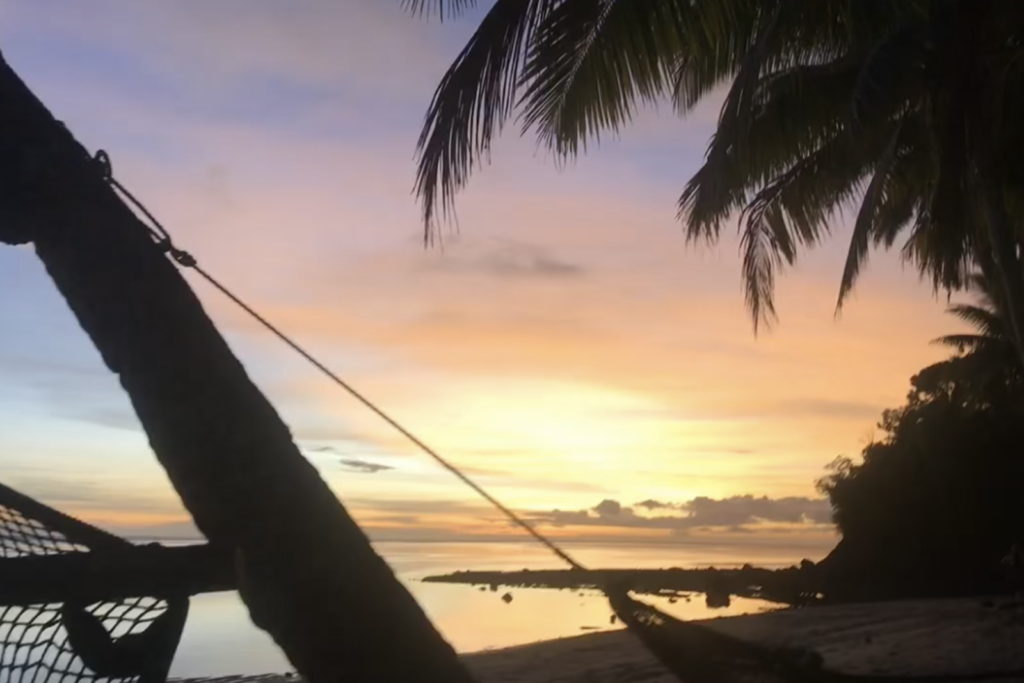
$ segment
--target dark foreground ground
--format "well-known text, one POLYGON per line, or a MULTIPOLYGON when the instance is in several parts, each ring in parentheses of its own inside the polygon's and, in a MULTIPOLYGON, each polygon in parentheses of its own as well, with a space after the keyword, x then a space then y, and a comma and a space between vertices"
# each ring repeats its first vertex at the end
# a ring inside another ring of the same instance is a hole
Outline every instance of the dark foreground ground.
MULTIPOLYGON (((1024 607, 975 599, 909 601, 814 607, 710 620, 703 623, 726 634, 769 645, 813 649, 821 654, 826 668, 853 674, 906 676, 959 675, 967 676, 1024 669, 1024 607)), ((676 683, 672 677, 625 631, 592 634, 464 656, 467 664, 482 683, 676 683)), ((297 679, 278 676, 205 679, 211 683, 294 683, 297 679)), ((1000 679, 1007 683, 1024 683, 1024 674, 1000 679)))

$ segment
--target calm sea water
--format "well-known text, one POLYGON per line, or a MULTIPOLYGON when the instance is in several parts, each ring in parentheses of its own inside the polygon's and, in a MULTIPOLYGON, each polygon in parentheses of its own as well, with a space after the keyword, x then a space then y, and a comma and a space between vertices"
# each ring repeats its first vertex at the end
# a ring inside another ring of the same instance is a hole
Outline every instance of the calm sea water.
MULTIPOLYGON (((413 543, 379 543, 377 547, 447 639, 459 652, 471 652, 581 634, 588 631, 612 629, 609 606, 600 594, 581 594, 569 591, 514 589, 511 604, 500 601, 504 590, 495 593, 461 585, 429 584, 420 582, 421 577, 463 569, 502 570, 555 568, 559 566, 543 548, 527 543, 413 543)), ((290 671, 287 661, 267 635, 255 628, 236 593, 201 595, 193 598, 188 622, 171 672, 172 676, 189 677, 290 671)), ((724 567, 749 562, 762 566, 785 566, 795 563, 802 556, 782 548, 715 545, 687 546, 661 546, 572 544, 567 546, 586 565, 605 568, 644 568, 714 566, 724 567)), ((665 611, 688 620, 753 612, 769 608, 768 602, 734 599, 730 608, 709 610, 700 595, 689 602, 647 598, 665 611)))

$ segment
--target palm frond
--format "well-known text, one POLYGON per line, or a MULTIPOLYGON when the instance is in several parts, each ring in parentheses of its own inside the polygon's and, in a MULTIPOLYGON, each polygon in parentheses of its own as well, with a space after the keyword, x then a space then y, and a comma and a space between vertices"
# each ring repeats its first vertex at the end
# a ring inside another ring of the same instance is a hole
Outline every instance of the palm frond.
POLYGON ((953 234, 962 230, 967 221, 968 203, 966 170, 969 160, 964 133, 964 111, 962 105, 955 105, 959 111, 946 124, 937 145, 938 159, 937 175, 931 199, 931 219, 938 232, 953 234))
POLYGON ((742 233, 740 250, 743 255, 742 266, 745 301, 752 318, 755 336, 762 326, 770 327, 777 318, 774 302, 775 274, 780 268, 794 263, 797 255, 795 243, 779 206, 770 206, 742 233))
POLYGON ((452 211, 455 192, 464 186, 473 168, 484 157, 512 111, 519 82, 523 53, 540 23, 560 0, 497 0, 481 22, 477 30, 444 76, 433 96, 418 143, 418 169, 414 192, 421 200, 426 239, 430 238, 438 214, 446 218, 452 211))
MULTIPOLYGON (((971 283, 971 272, 989 251, 981 206, 967 186, 975 160, 966 135, 971 90, 958 63, 958 42, 949 40, 951 20, 960 4, 909 0, 819 0, 801 3, 775 0, 496 0, 434 94, 419 141, 416 186, 428 240, 435 222, 454 211, 454 196, 481 162, 517 105, 523 107, 519 122, 562 160, 628 123, 641 105, 669 96, 682 116, 728 77, 733 79, 703 163, 678 198, 688 240, 716 240, 723 222, 739 212, 746 297, 756 328, 775 319, 773 292, 777 271, 795 262, 799 250, 821 242, 837 212, 861 199, 837 301, 837 312, 858 278, 871 244, 890 248, 904 231, 910 232, 902 252, 936 288, 951 290, 971 283)), ((983 40, 993 54, 977 108, 992 113, 994 135, 1007 146, 995 156, 1009 211, 1024 212, 1024 173, 1017 161, 1024 136, 1014 124, 1024 112, 1024 44, 1015 26, 1024 24, 1024 10, 1006 11, 1012 27, 989 26, 983 40)), ((475 0, 400 0, 408 12, 451 17, 476 5, 475 0)))
POLYGON ((969 273, 964 279, 965 287, 977 302, 973 304, 958 304, 947 307, 947 312, 970 325, 976 332, 945 335, 935 339, 931 343, 954 349, 958 355, 937 366, 938 370, 933 373, 936 379, 947 382, 972 383, 977 386, 1004 385, 1008 382, 1019 382, 1021 378, 1021 368, 1020 359, 1005 308, 1001 306, 1001 289, 993 279, 990 262, 982 257, 982 270, 969 273))
POLYGON ((904 116, 900 140, 884 191, 882 199, 877 208, 875 229, 873 233, 873 243, 875 247, 891 248, 900 234, 911 224, 920 208, 933 172, 924 126, 919 113, 904 116))
MULTIPOLYGON (((720 161, 714 166, 706 162, 688 181, 677 202, 677 217, 683 224, 689 242, 701 239, 713 244, 717 239, 723 222, 734 212, 743 208, 750 191, 750 184, 744 181, 751 170, 731 159, 727 165, 720 161)), ((714 134, 710 144, 714 144, 714 134)))
POLYGON ((872 236, 874 247, 891 248, 900 234, 912 223, 920 206, 919 197, 901 187, 890 178, 889 186, 886 188, 885 195, 877 210, 875 229, 872 236))
MULTIPOLYGON (((1014 205, 1011 210, 1021 215, 1024 192, 1024 165, 1020 164, 1018 151, 1024 146, 1024 131, 1019 123, 1024 117, 1024 41, 1018 36, 995 55, 996 64, 993 68, 997 75, 996 87, 991 89, 987 109, 993 113, 992 135, 1003 142, 995 152, 994 164, 1005 185, 1004 192, 1014 205)), ((1011 16, 1007 22, 1008 29, 1016 31, 1017 36, 1024 35, 1024 30, 1011 16)), ((1005 11, 1016 13, 1024 12, 1024 4, 1011 3, 1008 7, 1000 7, 1005 11)))
POLYGON ((400 0, 401 7, 410 14, 420 17, 437 15, 440 21, 457 18, 467 10, 476 7, 478 0, 400 0))
MULTIPOLYGON (((855 49, 848 38, 839 38, 849 27, 836 7, 849 7, 849 0, 823 0, 813 3, 761 2, 732 2, 728 3, 706 2, 691 3, 690 7, 699 10, 707 30, 697 36, 708 41, 703 43, 690 42, 691 51, 677 67, 675 100, 679 113, 685 114, 722 79, 735 74, 731 90, 732 102, 727 101, 721 113, 726 117, 742 113, 744 98, 750 104, 766 80, 792 68, 813 67, 830 62, 840 55, 855 49)), ((875 3, 869 0, 857 5, 864 7, 875 3)))
POLYGON ((694 24, 694 11, 673 0, 651 0, 641 3, 628 0, 564 0, 546 16, 536 31, 523 74, 523 129, 537 128, 541 142, 562 157, 575 155, 590 139, 599 140, 603 131, 617 132, 635 113, 638 102, 654 102, 667 94, 671 87, 672 69, 684 51, 684 42, 702 30, 694 24))
POLYGON ((933 157, 933 170, 923 197, 924 203, 910 239, 904 248, 904 257, 916 263, 922 276, 931 278, 934 289, 956 290, 962 288, 978 249, 983 247, 985 233, 977 204, 968 190, 969 155, 965 136, 967 108, 966 94, 959 85, 954 88, 939 88, 931 94, 922 110, 930 136, 927 145, 933 157))
POLYGON ((836 315, 840 312, 844 301, 853 288, 863 264, 866 260, 870 244, 876 229, 876 222, 890 175, 896 160, 896 154, 903 128, 902 121, 894 126, 890 141, 875 167, 874 174, 866 190, 855 222, 836 306, 836 315))
MULTIPOLYGON (((733 175, 729 166, 743 165, 749 138, 745 135, 753 106, 754 96, 764 65, 772 50, 784 3, 776 0, 763 3, 768 16, 762 16, 755 26, 755 31, 750 37, 751 44, 747 48, 722 107, 716 132, 709 145, 704 166, 711 171, 705 176, 706 182, 699 189, 709 188, 713 197, 723 196, 719 186, 733 175)), ((707 201, 698 195, 693 204, 699 206, 707 201)))
POLYGON ((987 337, 981 335, 967 334, 952 334, 939 337, 930 341, 931 344, 944 346, 956 349, 959 352, 971 352, 983 346, 990 341, 987 337))
POLYGON ((1006 332, 1006 326, 1001 316, 995 311, 969 304, 959 304, 947 307, 947 312, 973 327, 983 335, 989 337, 1003 337, 1006 332))
POLYGON ((916 214, 910 234, 902 249, 902 259, 915 265, 921 278, 929 280, 934 290, 950 293, 962 289, 965 276, 973 265, 973 256, 977 248, 975 239, 968 234, 958 235, 954 233, 941 234, 933 230, 930 213, 922 205, 916 214))
POLYGON ((705 56, 720 47, 710 45, 703 48, 697 48, 682 54, 674 67, 672 94, 672 99, 676 112, 683 117, 689 114, 697 105, 702 100, 734 73, 735 67, 725 54, 708 60, 705 56))
POLYGON ((743 182, 750 184, 763 184, 818 148, 824 140, 831 139, 840 130, 849 126, 849 110, 845 104, 856 76, 859 56, 851 53, 831 62, 793 67, 764 76, 758 88, 753 111, 747 123, 742 162, 747 171, 743 182))
POLYGON ((1005 297, 1001 286, 998 282, 998 275, 991 255, 986 253, 976 255, 980 269, 968 274, 964 281, 964 290, 973 296, 975 307, 990 311, 1001 319, 1006 317, 1005 297))
MULTIPOLYGON (((996 286, 992 278, 994 273, 991 275, 981 271, 976 271, 969 274, 965 279, 965 289, 985 301, 991 301, 991 296, 994 291, 996 286)), ((983 303, 987 307, 992 307, 983 303)))
POLYGON ((835 136, 849 118, 849 107, 845 105, 858 71, 858 60, 854 57, 845 57, 833 62, 794 67, 763 77, 746 131, 745 157, 730 153, 716 165, 705 163, 686 185, 678 203, 679 218, 684 223, 689 239, 715 239, 724 220, 744 207, 749 195, 775 180, 835 136))
POLYGON ((901 113, 908 103, 915 101, 922 96, 930 35, 928 23, 921 21, 914 21, 898 25, 888 31, 871 49, 863 63, 852 97, 852 104, 855 122, 860 126, 867 126, 886 121, 901 113))
MULTIPOLYGON (((704 166, 688 183, 678 202, 680 218, 684 220, 691 235, 714 239, 722 220, 734 210, 740 183, 745 191, 764 185, 836 131, 850 116, 850 96, 865 55, 880 30, 893 22, 894 3, 877 0, 822 0, 813 3, 759 2, 760 15, 752 23, 741 23, 739 29, 728 32, 730 53, 737 74, 722 109, 717 130, 708 147, 704 166), (739 59, 737 48, 746 50, 739 59), (804 99, 807 107, 796 104, 804 99)), ((694 103, 702 91, 697 89, 683 104, 694 103)), ((711 81, 705 74, 699 82, 711 81)))
MULTIPOLYGON (((916 266, 922 278, 929 279, 934 289, 950 292, 962 289, 979 254, 987 248, 980 219, 976 206, 969 206, 961 221, 957 222, 944 218, 936 219, 933 207, 928 205, 930 196, 924 195, 917 211, 910 234, 902 249, 903 261, 912 263, 916 266)), ((934 189, 929 194, 934 195, 934 189)))
POLYGON ((880 136, 857 138, 840 132, 755 194, 743 210, 740 220, 742 226, 741 249, 744 254, 743 274, 748 307, 754 318, 755 331, 763 324, 771 324, 774 319, 773 291, 775 270, 782 265, 792 265, 796 257, 796 248, 814 246, 829 232, 831 219, 843 206, 849 206, 860 193, 862 182, 889 140, 880 136), (777 253, 768 255, 773 248, 777 253))

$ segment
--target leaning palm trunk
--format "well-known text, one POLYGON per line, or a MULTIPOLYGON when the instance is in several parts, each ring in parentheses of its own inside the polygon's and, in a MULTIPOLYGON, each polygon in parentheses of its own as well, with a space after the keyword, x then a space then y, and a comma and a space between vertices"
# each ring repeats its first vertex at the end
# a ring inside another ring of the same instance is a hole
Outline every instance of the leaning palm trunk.
POLYGON ((249 378, 205 313, 195 295, 140 222, 108 186, 82 146, 51 116, 0 56, 0 241, 13 244, 30 242, 109 369, 118 375, 155 453, 196 524, 211 542, 236 554, 240 589, 255 624, 268 631, 299 672, 312 682, 411 681, 456 683, 472 681, 454 654, 311 465, 301 455, 284 423, 249 378))

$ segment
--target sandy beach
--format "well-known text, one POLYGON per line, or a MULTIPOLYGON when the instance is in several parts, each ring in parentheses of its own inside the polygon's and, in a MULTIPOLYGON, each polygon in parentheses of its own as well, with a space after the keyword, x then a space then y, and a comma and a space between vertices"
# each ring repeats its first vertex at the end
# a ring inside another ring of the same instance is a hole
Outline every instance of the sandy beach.
MULTIPOLYGON (((828 669, 854 674, 902 676, 965 675, 1024 669, 1024 607, 997 601, 962 599, 861 604, 774 612, 702 621, 722 633, 774 646, 798 646, 820 652, 828 669)), ((464 660, 482 683, 676 683, 674 679, 625 630, 592 634, 467 655, 464 660)), ((264 677, 205 679, 209 683, 242 683, 246 681, 273 683, 285 677, 264 677)), ((1024 683, 1024 675, 1001 680, 1024 683)))

